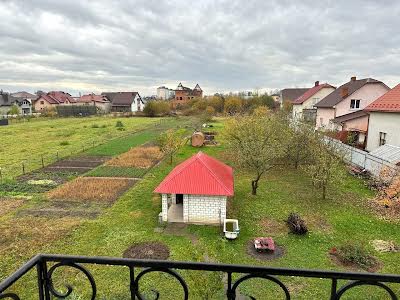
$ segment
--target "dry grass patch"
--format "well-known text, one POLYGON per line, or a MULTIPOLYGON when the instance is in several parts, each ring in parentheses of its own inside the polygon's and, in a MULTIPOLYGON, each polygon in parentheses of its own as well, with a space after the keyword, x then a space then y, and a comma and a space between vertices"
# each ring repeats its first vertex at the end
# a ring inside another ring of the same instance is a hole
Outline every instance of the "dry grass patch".
POLYGON ((2 216, 14 210, 23 205, 24 201, 23 199, 11 198, 0 198, 0 216, 2 216))
POLYGON ((80 177, 76 179, 52 190, 47 193, 48 198, 54 200, 88 201, 103 202, 113 202, 137 181, 136 180, 115 178, 102 178, 80 177))
POLYGON ((111 166, 122 167, 130 167, 146 169, 151 167, 161 159, 163 155, 159 147, 152 146, 150 147, 137 147, 133 148, 127 152, 120 155, 105 163, 105 165, 111 166))
POLYGON ((74 218, 53 219, 29 217, 25 217, 23 218, 13 219, 0 223, 0 256, 7 254, 15 253, 19 255, 22 253, 27 256, 31 256, 37 253, 43 245, 50 244, 54 241, 62 238, 74 228, 80 224, 81 220, 74 218))
POLYGON ((284 221, 279 221, 281 222, 271 219, 264 218, 266 219, 262 219, 259 223, 259 225, 266 234, 271 235, 277 235, 285 233, 288 233, 289 230, 288 230, 287 226, 284 221))

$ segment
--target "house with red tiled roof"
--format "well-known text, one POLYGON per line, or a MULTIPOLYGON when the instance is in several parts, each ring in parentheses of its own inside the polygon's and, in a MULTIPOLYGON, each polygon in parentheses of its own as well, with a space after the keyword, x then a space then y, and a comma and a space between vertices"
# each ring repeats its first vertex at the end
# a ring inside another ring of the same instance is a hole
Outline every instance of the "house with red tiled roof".
POLYGON ((322 99, 334 91, 335 87, 327 83, 321 84, 317 80, 313 87, 309 89, 304 93, 293 101, 292 102, 293 106, 292 115, 293 119, 298 120, 306 118, 306 119, 310 118, 307 116, 314 116, 313 120, 315 120, 316 110, 317 109, 313 106, 317 103, 322 99))
POLYGON ((226 206, 228 197, 234 196, 234 190, 233 169, 229 166, 201 152, 199 152, 173 169, 154 191, 162 195, 162 212, 159 214, 163 221, 168 222, 200 223, 205 224, 213 224, 223 223, 226 217, 226 206))
POLYGON ((368 115, 359 112, 366 107, 389 90, 389 87, 382 82, 371 78, 368 78, 357 80, 356 77, 351 77, 350 81, 342 85, 325 97, 314 106, 317 108, 316 125, 316 129, 329 130, 336 130, 353 132, 362 134, 359 141, 361 144, 367 130, 368 124, 368 115))
POLYGON ((98 110, 98 111, 106 113, 110 112, 111 107, 111 103, 109 99, 104 95, 96 95, 93 93, 91 94, 83 95, 77 100, 77 104, 84 105, 90 105, 95 106, 98 110))
POLYGON ((381 146, 386 144, 394 146, 400 147, 400 84, 399 84, 380 97, 365 108, 365 112, 368 113, 369 117, 367 144, 366 150, 372 151, 381 146))
POLYGON ((35 111, 38 112, 56 107, 58 105, 73 105, 77 103, 77 101, 68 93, 66 93, 62 91, 52 91, 45 94, 41 94, 39 98, 35 101, 34 106, 35 111))

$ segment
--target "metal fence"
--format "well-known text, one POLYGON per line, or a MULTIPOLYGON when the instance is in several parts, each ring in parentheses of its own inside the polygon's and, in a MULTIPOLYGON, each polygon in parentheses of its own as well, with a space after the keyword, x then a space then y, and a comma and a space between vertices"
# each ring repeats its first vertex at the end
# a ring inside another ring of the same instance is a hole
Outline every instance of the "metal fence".
MULTIPOLYGON (((29 271, 36 268, 36 288, 31 291, 32 295, 37 294, 39 300, 64 299, 73 293, 74 289, 72 285, 66 284, 67 291, 59 291, 54 283, 53 274, 62 272, 65 267, 74 269, 82 273, 85 279, 89 283, 91 295, 89 299, 97 299, 97 293, 98 289, 95 278, 87 268, 91 265, 118 266, 129 270, 129 275, 125 283, 130 289, 130 299, 147 299, 140 291, 140 287, 146 284, 144 275, 151 273, 161 273, 170 276, 176 280, 177 288, 183 290, 183 299, 189 299, 190 292, 189 287, 179 270, 194 270, 208 272, 220 272, 224 274, 226 279, 225 290, 226 299, 232 300, 237 298, 241 284, 252 279, 262 279, 267 283, 279 287, 280 294, 267 296, 272 299, 282 298, 291 300, 291 291, 285 283, 285 278, 295 277, 302 278, 317 278, 329 281, 331 288, 326 291, 330 300, 338 300, 350 290, 355 287, 366 286, 374 286, 382 289, 388 295, 387 299, 398 299, 395 291, 398 291, 398 285, 392 285, 400 283, 400 276, 382 274, 313 270, 292 269, 268 267, 206 263, 131 259, 104 257, 93 257, 39 254, 26 263, 13 274, 0 283, 0 299, 8 299, 17 300, 22 299, 12 287, 29 271)), ((153 291, 156 295, 158 300, 162 296, 155 285, 153 291)))
MULTIPOLYGON (((100 138, 94 137, 93 139, 74 147, 69 146, 68 149, 55 151, 51 153, 39 154, 35 156, 31 155, 25 159, 18 162, 0 164, 0 182, 7 179, 13 179, 17 177, 47 166, 60 160, 81 154, 83 154, 92 148, 100 146, 113 140, 114 139, 100 138)), ((160 119, 159 121, 154 123, 143 129, 135 129, 135 131, 130 131, 114 138, 116 139, 121 139, 148 130, 152 130, 168 123, 168 120, 160 119)))
POLYGON ((343 143, 340 141, 329 137, 325 137, 325 140, 332 145, 342 153, 345 161, 354 165, 369 172, 374 176, 378 178, 385 179, 390 179, 400 172, 400 168, 394 164, 388 161, 370 154, 370 153, 343 143))

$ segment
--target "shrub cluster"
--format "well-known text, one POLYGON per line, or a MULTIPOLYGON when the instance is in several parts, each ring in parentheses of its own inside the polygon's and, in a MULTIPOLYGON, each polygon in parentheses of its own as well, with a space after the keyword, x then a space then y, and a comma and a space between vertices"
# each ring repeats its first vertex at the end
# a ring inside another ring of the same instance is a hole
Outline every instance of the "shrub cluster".
POLYGON ((358 243, 348 242, 337 248, 333 248, 331 251, 331 254, 335 255, 339 260, 346 264, 354 264, 364 269, 368 269, 376 265, 377 261, 369 252, 364 245, 358 243))

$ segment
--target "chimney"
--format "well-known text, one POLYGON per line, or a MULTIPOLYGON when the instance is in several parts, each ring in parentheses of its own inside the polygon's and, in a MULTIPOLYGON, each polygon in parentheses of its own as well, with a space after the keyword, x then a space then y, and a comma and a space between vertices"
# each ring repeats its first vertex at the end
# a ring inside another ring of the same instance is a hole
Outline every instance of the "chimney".
POLYGON ((343 87, 341 90, 341 96, 342 98, 346 98, 348 95, 348 87, 343 87))
POLYGON ((319 81, 315 81, 315 86, 319 86, 319 81))
POLYGON ((351 77, 351 81, 356 81, 356 76, 352 76, 354 77, 351 77))

